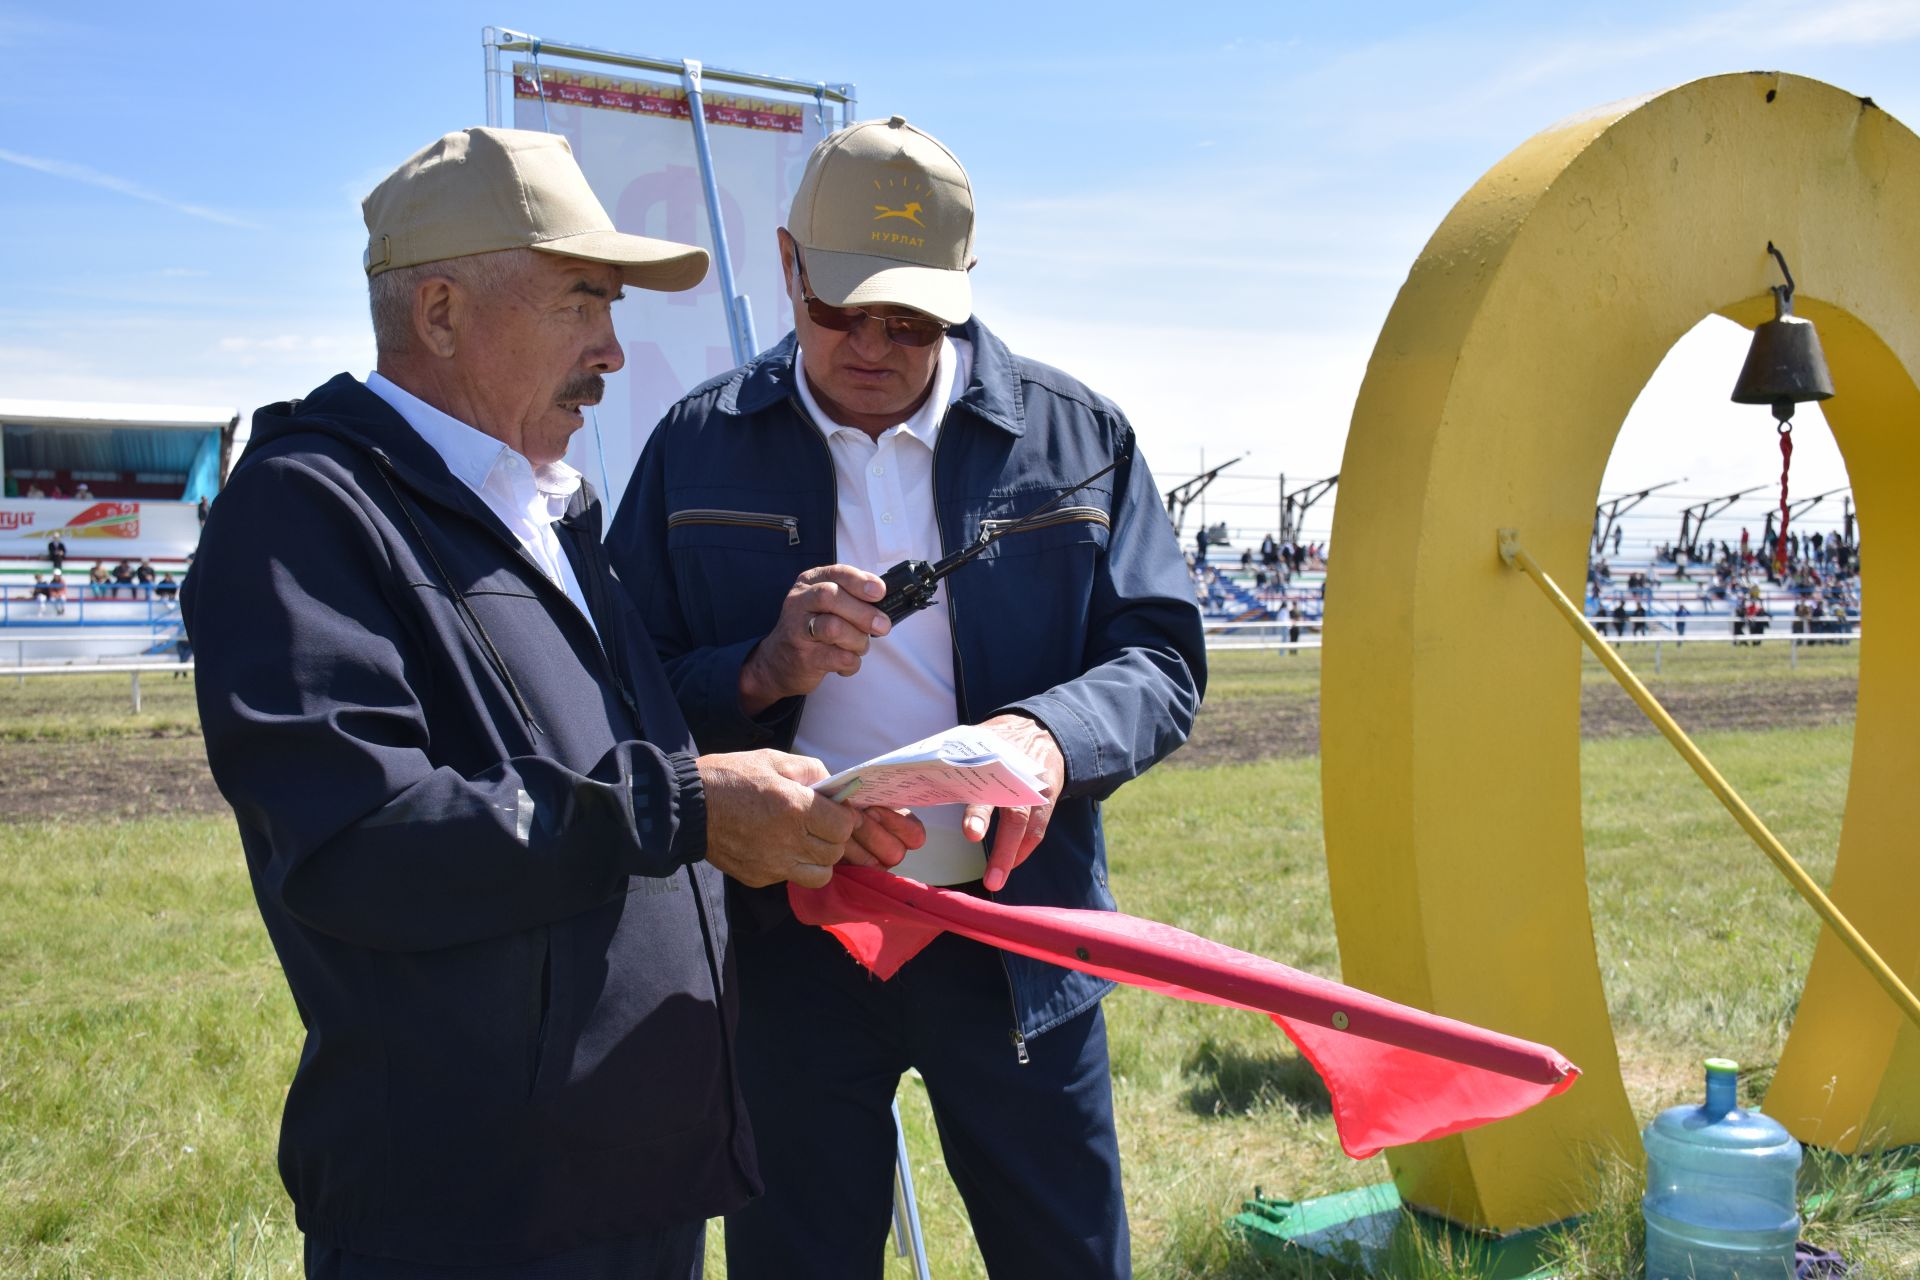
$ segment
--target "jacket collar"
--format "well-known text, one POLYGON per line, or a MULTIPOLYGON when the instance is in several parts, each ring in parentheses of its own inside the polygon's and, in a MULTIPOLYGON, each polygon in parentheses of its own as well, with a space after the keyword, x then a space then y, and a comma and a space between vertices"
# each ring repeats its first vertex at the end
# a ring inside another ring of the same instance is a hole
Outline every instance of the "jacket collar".
MULTIPOLYGON (((961 325, 954 336, 968 340, 974 348, 970 381, 956 404, 1015 437, 1025 434, 1024 405, 1015 359, 1007 347, 974 318, 961 325)), ((797 394, 797 336, 790 331, 780 342, 732 373, 721 389, 716 405, 720 413, 738 416, 753 415, 797 394)))
MULTIPOLYGON (((518 542, 480 496, 451 472, 442 456, 393 407, 350 374, 341 373, 300 401, 271 405, 254 414, 254 431, 247 454, 284 434, 316 430, 343 440, 380 460, 406 486, 426 498, 476 519, 517 548, 518 542)), ((564 520, 575 521, 597 502, 590 486, 584 482, 569 502, 564 520)))

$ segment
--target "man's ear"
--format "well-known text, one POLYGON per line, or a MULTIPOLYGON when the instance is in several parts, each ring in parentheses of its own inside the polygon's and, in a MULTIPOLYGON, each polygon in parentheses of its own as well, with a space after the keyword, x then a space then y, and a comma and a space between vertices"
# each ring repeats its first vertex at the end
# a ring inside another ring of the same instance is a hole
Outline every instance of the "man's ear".
POLYGON ((442 358, 452 358, 457 348, 456 337, 464 302, 455 283, 448 276, 428 276, 418 284, 414 299, 414 335, 422 350, 442 358))
POLYGON ((790 300, 797 303, 799 299, 796 244, 790 232, 783 227, 777 229, 776 233, 782 268, 783 283, 790 300))

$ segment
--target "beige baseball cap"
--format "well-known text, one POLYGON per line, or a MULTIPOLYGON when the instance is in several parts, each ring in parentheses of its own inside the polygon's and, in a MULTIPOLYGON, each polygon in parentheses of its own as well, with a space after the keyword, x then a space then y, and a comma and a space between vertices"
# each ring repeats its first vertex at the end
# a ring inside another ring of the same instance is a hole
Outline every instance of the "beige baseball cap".
POLYGON ((824 138, 812 151, 793 201, 786 228, 802 248, 808 284, 816 296, 835 307, 887 304, 911 307, 952 325, 966 321, 972 309, 968 268, 973 258, 973 198, 966 172, 951 152, 935 139, 897 115, 889 119, 860 122, 824 138))
POLYGON ((370 241, 362 262, 369 277, 397 268, 511 248, 524 248, 621 266, 625 284, 660 291, 681 291, 697 285, 706 275, 709 254, 699 247, 618 232, 590 187, 563 136, 536 131, 477 127, 447 134, 411 156, 362 201, 370 241))

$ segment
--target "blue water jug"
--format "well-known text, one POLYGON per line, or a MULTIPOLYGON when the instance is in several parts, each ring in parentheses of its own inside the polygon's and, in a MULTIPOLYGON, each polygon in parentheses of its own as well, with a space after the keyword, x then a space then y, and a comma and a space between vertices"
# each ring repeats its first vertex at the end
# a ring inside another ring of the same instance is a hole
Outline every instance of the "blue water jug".
POLYGON ((1673 1107, 1658 1115, 1642 1134, 1648 1162, 1644 1204, 1647 1280, 1790 1280, 1794 1272, 1794 1249, 1800 1225, 1796 1199, 1796 1178, 1802 1148, 1774 1119, 1736 1106, 1737 1064, 1722 1058, 1706 1061, 1706 1105, 1673 1107))

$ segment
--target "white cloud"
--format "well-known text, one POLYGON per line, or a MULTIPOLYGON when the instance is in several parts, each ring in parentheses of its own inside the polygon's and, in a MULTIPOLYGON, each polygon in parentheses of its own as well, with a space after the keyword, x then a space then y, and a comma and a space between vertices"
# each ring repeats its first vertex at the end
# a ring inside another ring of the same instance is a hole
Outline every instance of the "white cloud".
POLYGON ((1762 0, 1667 24, 1636 29, 1630 36, 1615 38, 1585 36, 1534 50, 1515 48, 1516 64, 1484 83, 1483 96, 1496 99, 1544 82, 1575 75, 1587 75, 1608 64, 1647 62, 1675 55, 1710 51, 1726 66, 1735 58, 1770 60, 1783 51, 1822 46, 1878 46, 1920 38, 1920 3, 1915 0, 1846 0, 1817 6, 1762 0))
POLYGON ((1777 40, 1791 45, 1876 45, 1920 38, 1920 4, 1910 0, 1843 0, 1839 2, 1813 6, 1794 4, 1789 10, 1778 5, 1767 6, 1780 24, 1773 33, 1777 40))
POLYGON ((184 202, 154 191, 136 182, 68 161, 32 156, 0 148, 0 161, 20 167, 111 191, 168 208, 187 216, 243 229, 258 230, 255 224, 213 208, 184 202))
POLYGON ((98 34, 76 24, 50 20, 41 16, 29 16, 15 12, 0 12, 0 48, 22 47, 30 45, 44 46, 56 43, 73 43, 82 38, 98 34))
POLYGON ((220 338, 215 347, 221 354, 265 354, 325 353, 345 350, 362 345, 361 341, 336 335, 316 334, 281 334, 263 337, 231 336, 220 338))

